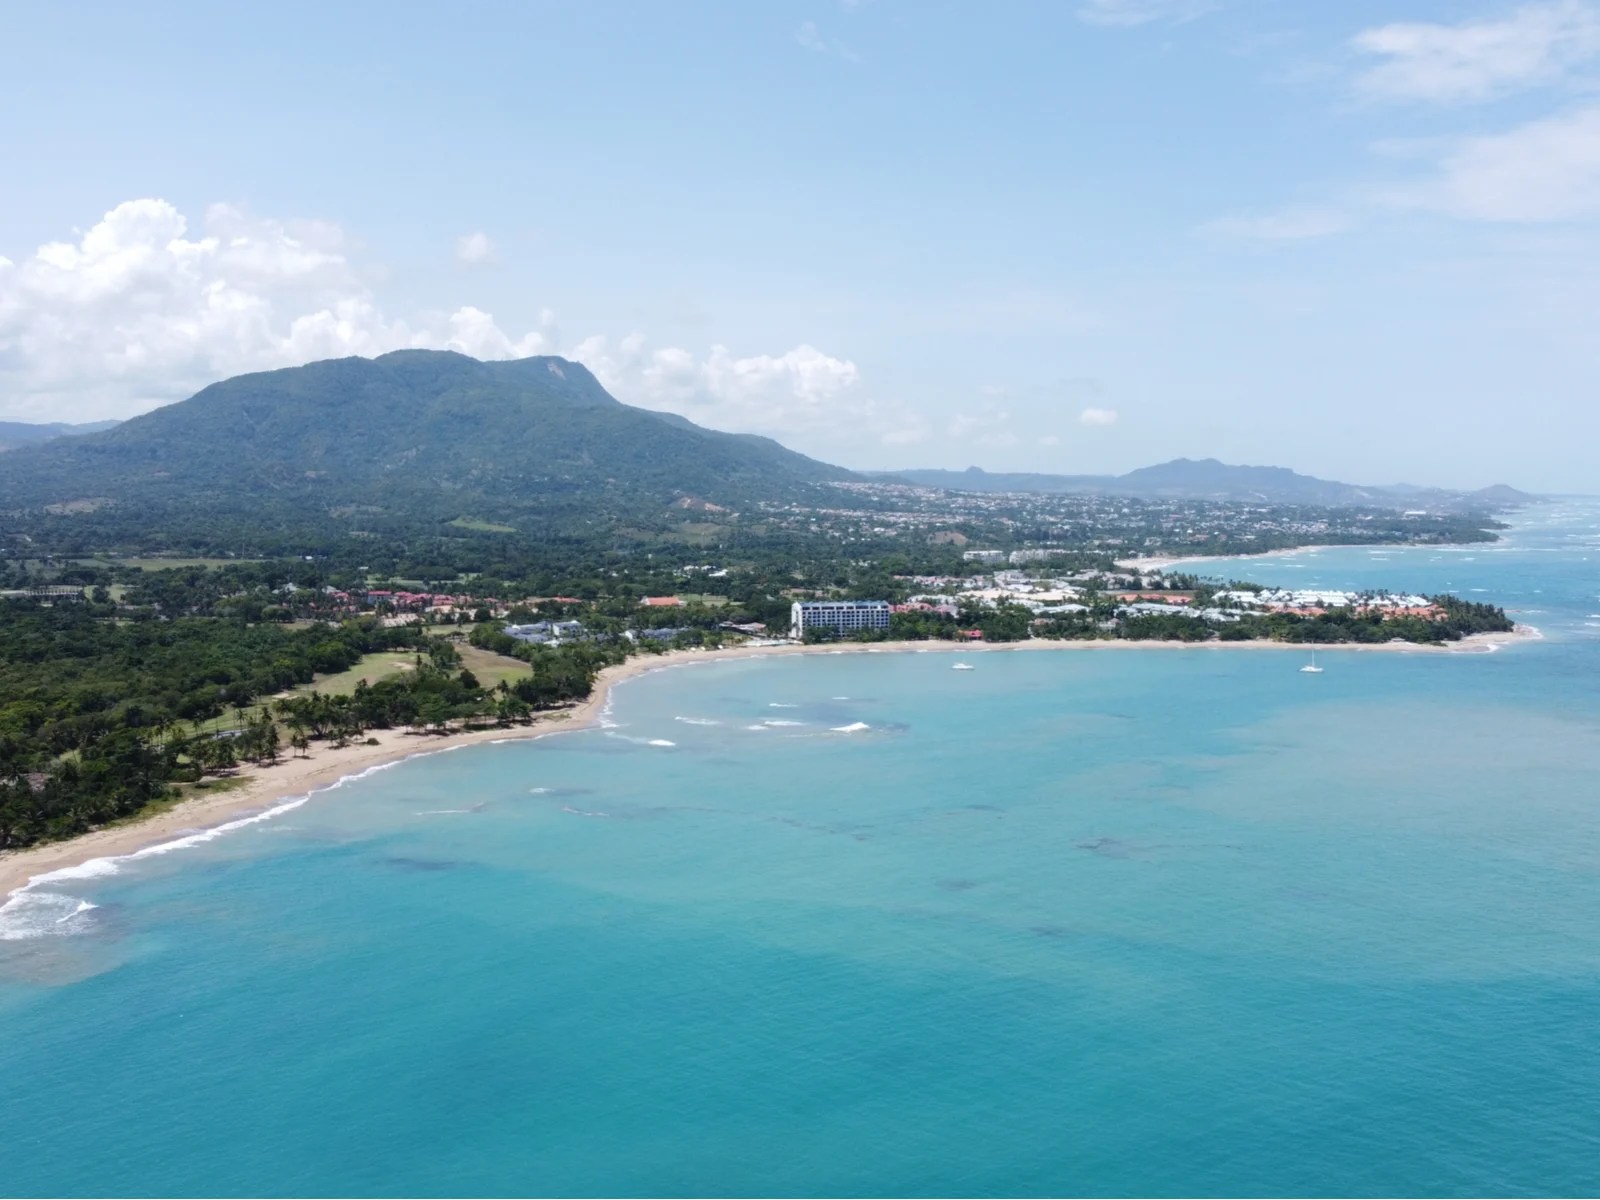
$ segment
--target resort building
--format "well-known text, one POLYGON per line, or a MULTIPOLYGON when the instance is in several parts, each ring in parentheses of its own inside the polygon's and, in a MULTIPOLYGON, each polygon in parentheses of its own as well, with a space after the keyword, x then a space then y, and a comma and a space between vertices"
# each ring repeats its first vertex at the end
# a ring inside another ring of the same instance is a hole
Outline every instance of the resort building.
POLYGON ((579 639, 585 636, 585 629, 579 621, 542 621, 536 623, 504 626, 504 634, 516 640, 530 644, 545 644, 558 645, 565 641, 579 639))
POLYGON ((794 602, 791 611, 791 637, 802 638, 807 629, 824 628, 836 630, 842 633, 852 633, 863 630, 886 630, 890 629, 891 607, 887 601, 814 601, 794 602))

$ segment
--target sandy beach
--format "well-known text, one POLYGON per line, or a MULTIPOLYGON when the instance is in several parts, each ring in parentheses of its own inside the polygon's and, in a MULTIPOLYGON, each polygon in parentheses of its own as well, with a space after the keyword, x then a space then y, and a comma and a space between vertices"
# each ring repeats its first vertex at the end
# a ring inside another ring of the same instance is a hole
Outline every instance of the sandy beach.
MULTIPOLYGON (((1044 651, 1075 652, 1133 652, 1177 649, 1231 651, 1239 649, 1306 652, 1309 646, 1264 640, 1201 644, 1170 641, 1039 640, 1011 643, 921 641, 816 645, 789 644, 733 647, 719 650, 682 650, 634 658, 600 673, 590 699, 572 708, 540 715, 531 724, 431 735, 395 730, 371 730, 375 745, 357 743, 341 748, 315 742, 308 757, 284 757, 274 766, 242 766, 232 778, 236 785, 227 790, 192 796, 163 811, 96 830, 72 839, 0 854, 0 895, 25 887, 32 878, 100 858, 121 856, 265 810, 282 801, 330 787, 341 779, 387 763, 477 743, 538 738, 580 730, 592 725, 617 684, 653 670, 758 657, 816 654, 938 653, 963 655, 1044 651)), ((1503 645, 1540 638, 1538 630, 1520 624, 1513 633, 1479 634, 1440 647, 1409 643, 1343 644, 1315 647, 1326 654, 1342 651, 1427 654, 1489 653, 1503 645)))
POLYGON ((1327 549, 1337 549, 1382 548, 1371 546, 1357 546, 1346 544, 1314 544, 1255 552, 1213 556, 1203 555, 1171 555, 1121 558, 1114 560, 1116 566, 1128 570, 1137 570, 1143 572, 1159 572, 1180 564, 1188 564, 1196 568, 1188 573, 1206 575, 1201 568, 1208 560, 1219 563, 1244 559, 1261 559, 1290 556, 1327 549))

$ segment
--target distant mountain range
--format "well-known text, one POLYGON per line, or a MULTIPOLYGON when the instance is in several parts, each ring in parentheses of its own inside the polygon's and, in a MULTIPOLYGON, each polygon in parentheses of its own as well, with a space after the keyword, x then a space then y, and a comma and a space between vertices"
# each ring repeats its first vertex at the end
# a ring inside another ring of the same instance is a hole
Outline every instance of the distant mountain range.
MULTIPOLYGON (((417 535, 477 537, 512 533, 546 543, 577 539, 589 546, 727 520, 728 509, 751 513, 761 501, 831 504, 818 485, 870 478, 793 452, 767 438, 711 431, 675 415, 632 407, 615 400, 583 365, 555 356, 485 363, 451 352, 407 350, 372 359, 346 358, 224 380, 186 399, 116 425, 1 425, 0 512, 63 545, 115 544, 284 546, 366 534, 403 542, 417 535)), ((869 476, 961 491, 1074 493, 1331 505, 1368 504, 1396 507, 1503 507, 1532 498, 1502 485, 1466 495, 1416 487, 1369 488, 1317 479, 1287 470, 1181 459, 1117 476, 1069 476, 914 470, 869 476)))
POLYGON ((1466 493, 1404 485, 1369 487, 1315 478, 1281 467, 1235 466, 1212 459, 1195 460, 1182 458, 1115 476, 990 473, 974 466, 964 471, 922 469, 872 473, 875 478, 904 480, 921 486, 985 493, 1035 493, 1113 495, 1147 499, 1196 499, 1320 505, 1445 506, 1506 506, 1532 501, 1536 497, 1502 484, 1466 493))
POLYGON ((0 421, 0 453, 65 436, 73 436, 100 432, 115 426, 120 422, 108 421, 80 424, 53 423, 39 424, 0 421))
POLYGON ((196 516, 225 514, 251 524, 303 527, 310 520, 371 529, 401 517, 408 528, 460 519, 470 529, 503 524, 528 535, 551 536, 648 519, 659 522, 670 505, 731 507, 794 496, 824 481, 861 477, 789 450, 770 439, 706 430, 679 416, 631 407, 613 399, 583 365, 554 356, 485 363, 451 352, 406 350, 371 359, 346 358, 228 379, 172 404, 88 436, 62 437, 10 451, 0 474, 0 510, 53 508, 79 513, 108 508, 196 516))

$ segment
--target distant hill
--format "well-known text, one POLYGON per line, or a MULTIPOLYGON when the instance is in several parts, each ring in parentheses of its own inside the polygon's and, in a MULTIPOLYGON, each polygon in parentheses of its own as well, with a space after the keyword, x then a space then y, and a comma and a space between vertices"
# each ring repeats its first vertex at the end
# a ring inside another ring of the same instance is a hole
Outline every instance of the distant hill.
POLYGON ((114 427, 120 422, 108 421, 80 424, 53 423, 39 424, 0 421, 0 453, 65 436, 74 436, 100 432, 114 427))
POLYGON ((990 473, 973 466, 964 471, 921 469, 879 473, 876 477, 900 479, 923 486, 975 492, 1023 492, 1118 495, 1150 499, 1200 499, 1322 505, 1374 504, 1392 506, 1423 503, 1454 504, 1469 502, 1498 506, 1530 502, 1536 497, 1501 484, 1472 493, 1456 493, 1433 488, 1360 486, 1303 475, 1286 468, 1230 465, 1215 459, 1194 460, 1181 458, 1157 465, 1138 469, 1119 476, 990 473))
POLYGON ((1513 505, 1529 503, 1539 498, 1504 484, 1497 484, 1469 493, 1469 497, 1494 505, 1513 505))
POLYGON ((685 497, 729 508, 796 494, 820 482, 857 476, 793 452, 766 438, 709 431, 677 416, 630 407, 612 398, 584 366, 555 356, 485 363, 451 352, 407 350, 370 359, 348 358, 233 378, 101 433, 52 441, 12 451, 0 476, 0 509, 94 512, 100 525, 106 511, 184 521, 229 517, 253 526, 337 522, 344 530, 460 520, 470 529, 501 524, 540 536, 602 527, 609 522, 660 520, 669 506, 685 497))

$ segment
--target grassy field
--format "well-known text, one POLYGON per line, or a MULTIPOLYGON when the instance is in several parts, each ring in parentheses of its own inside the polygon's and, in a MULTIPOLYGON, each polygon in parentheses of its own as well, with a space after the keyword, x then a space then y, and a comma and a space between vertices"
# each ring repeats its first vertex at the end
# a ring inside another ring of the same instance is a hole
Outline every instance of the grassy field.
POLYGON ((414 669, 416 654, 411 651, 390 651, 366 655, 352 668, 335 674, 318 677, 310 684, 294 689, 291 694, 304 695, 314 691, 330 695, 346 695, 354 692, 358 683, 364 680, 369 686, 382 679, 406 670, 414 669))
POLYGON ((196 730, 186 724, 185 732, 208 733, 234 729, 259 718, 265 710, 271 716, 269 706, 272 700, 309 694, 314 691, 341 695, 353 693, 359 681, 365 679, 369 685, 380 679, 414 667, 414 653, 397 651, 367 655, 351 669, 331 675, 320 676, 311 683, 270 698, 263 704, 250 705, 240 713, 230 708, 224 714, 203 723, 196 730))
POLYGON ((463 660, 463 665, 470 670, 484 688, 491 688, 503 681, 512 682, 529 674, 529 666, 520 660, 500 655, 471 645, 461 644, 456 647, 463 660))
POLYGON ((263 561, 256 559, 210 558, 157 557, 139 558, 132 557, 116 560, 120 565, 141 568, 148 571, 191 568, 218 568, 237 564, 263 561))
MULTIPOLYGON (((346 695, 354 692, 358 683, 364 680, 370 685, 403 671, 414 669, 415 655, 410 651, 392 651, 367 655, 353 667, 343 672, 317 677, 312 683, 295 688, 262 704, 249 706, 241 714, 230 708, 222 715, 201 724, 197 729, 185 722, 183 733, 209 733, 234 729, 257 719, 265 712, 270 716, 270 702, 281 698, 303 696, 316 691, 326 695, 346 695)), ((503 681, 512 682, 529 674, 529 665, 518 660, 465 644, 456 644, 464 666, 471 671, 484 689, 491 689, 503 681)))

